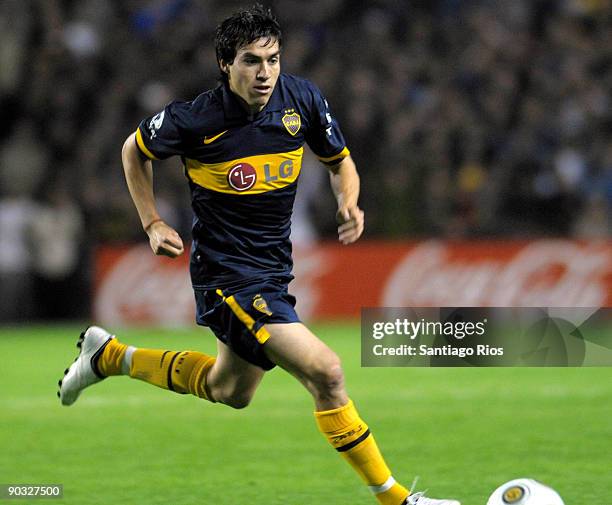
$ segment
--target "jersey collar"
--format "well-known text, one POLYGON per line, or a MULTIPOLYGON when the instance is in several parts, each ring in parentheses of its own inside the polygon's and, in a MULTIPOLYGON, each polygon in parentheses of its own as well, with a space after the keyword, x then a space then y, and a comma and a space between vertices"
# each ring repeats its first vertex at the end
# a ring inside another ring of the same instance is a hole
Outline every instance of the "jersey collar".
MULTIPOLYGON (((227 119, 232 119, 249 116, 247 112, 241 105, 237 96, 231 91, 227 82, 221 84, 222 91, 223 103, 224 112, 227 119)), ((262 111, 255 115, 256 118, 263 113, 280 111, 283 107, 280 88, 281 82, 281 77, 279 76, 274 90, 268 102, 262 111)))

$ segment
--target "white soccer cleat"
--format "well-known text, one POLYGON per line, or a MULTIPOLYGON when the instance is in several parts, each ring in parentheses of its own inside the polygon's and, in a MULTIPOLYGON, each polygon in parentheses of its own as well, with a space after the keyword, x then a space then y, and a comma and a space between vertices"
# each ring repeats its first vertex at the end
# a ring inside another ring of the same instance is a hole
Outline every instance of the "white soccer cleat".
POLYGON ((65 370, 63 379, 58 382, 59 390, 57 394, 62 404, 66 406, 73 404, 76 401, 82 390, 93 384, 99 382, 105 378, 99 371, 96 365, 97 358, 101 355, 107 344, 115 337, 100 327, 92 326, 85 330, 80 336, 76 346, 81 349, 79 354, 73 363, 65 370))
POLYGON ((405 502, 405 505, 461 505, 459 501, 450 499, 435 499, 426 497, 423 492, 418 492, 408 496, 405 502))

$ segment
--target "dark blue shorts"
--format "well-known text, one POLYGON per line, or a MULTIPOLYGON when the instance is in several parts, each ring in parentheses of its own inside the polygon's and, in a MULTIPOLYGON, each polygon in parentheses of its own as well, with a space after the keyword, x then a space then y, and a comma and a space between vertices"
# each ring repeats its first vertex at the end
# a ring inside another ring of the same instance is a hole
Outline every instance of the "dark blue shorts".
POLYGON ((208 327, 215 333, 216 337, 243 359, 265 370, 271 370, 275 365, 265 355, 263 347, 270 335, 263 326, 268 323, 287 323, 300 322, 294 308, 296 299, 288 293, 286 285, 268 281, 235 288, 203 290, 195 290, 197 324, 208 327))

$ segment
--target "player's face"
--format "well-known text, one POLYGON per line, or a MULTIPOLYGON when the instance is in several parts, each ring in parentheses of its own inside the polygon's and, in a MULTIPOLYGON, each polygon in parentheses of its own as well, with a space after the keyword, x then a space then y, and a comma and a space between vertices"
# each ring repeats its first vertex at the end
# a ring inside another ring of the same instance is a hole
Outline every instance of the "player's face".
POLYGON ((230 64, 221 61, 221 68, 227 73, 231 90, 243 100, 251 112, 258 112, 264 108, 271 96, 277 81, 280 71, 280 51, 278 41, 274 39, 260 38, 252 43, 238 49, 234 61, 230 64))

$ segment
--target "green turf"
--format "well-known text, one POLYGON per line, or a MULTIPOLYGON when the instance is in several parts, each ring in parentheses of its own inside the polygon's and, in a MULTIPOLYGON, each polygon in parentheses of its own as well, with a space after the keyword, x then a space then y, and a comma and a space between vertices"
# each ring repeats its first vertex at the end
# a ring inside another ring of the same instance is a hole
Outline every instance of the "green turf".
MULTIPOLYGON (((75 357, 77 329, 61 327, 0 329, 0 483, 64 483, 64 498, 53 503, 84 505, 186 505, 190 504, 347 505, 375 503, 348 465, 329 447, 314 425, 310 398, 293 379, 278 369, 267 375, 249 409, 240 411, 173 394, 127 378, 113 378, 88 390, 72 408, 61 407, 55 395, 57 381, 67 363, 75 357)), ((526 476, 539 479, 557 488, 567 504, 612 505, 612 368, 556 369, 431 369, 417 368, 362 369, 359 365, 359 328, 355 325, 317 325, 313 329, 343 357, 349 392, 368 422, 397 478, 409 483, 416 474, 431 496, 456 497, 465 505, 484 505, 489 492, 506 480, 526 476)), ((215 340, 202 330, 130 330, 119 333, 127 341, 140 346, 213 351, 215 340)), ((42 503, 21 499, 11 503, 42 503)))

